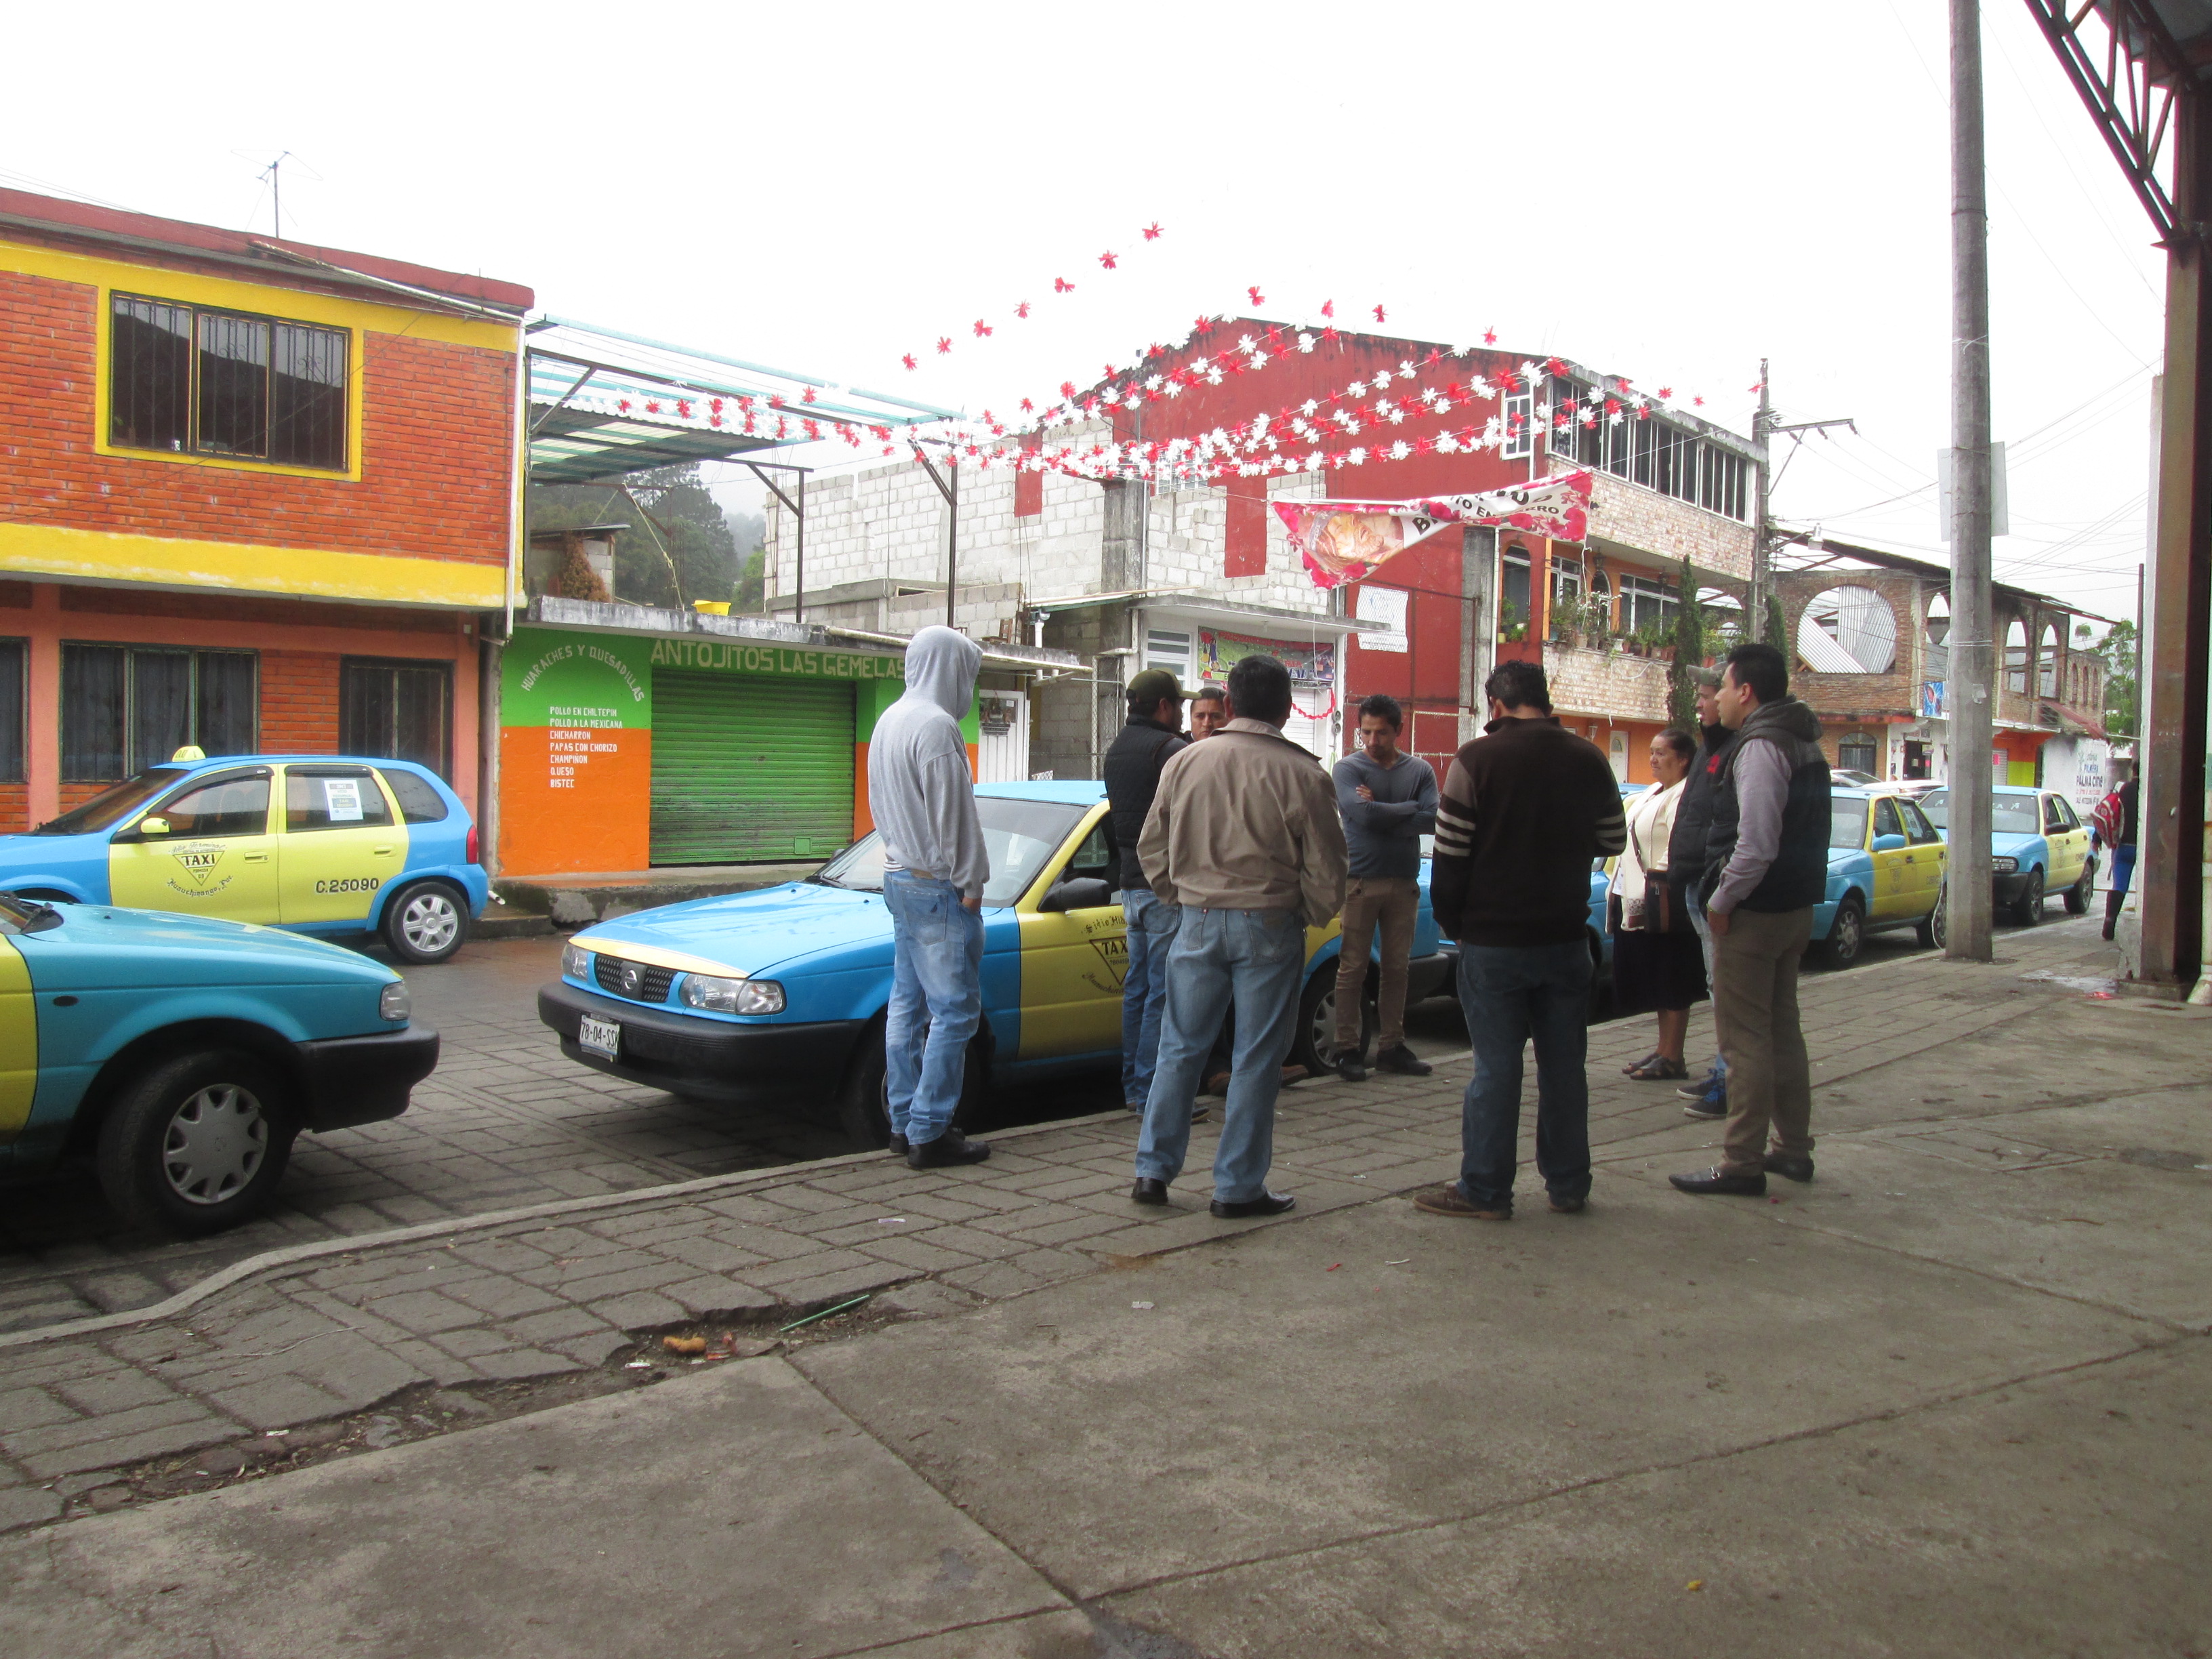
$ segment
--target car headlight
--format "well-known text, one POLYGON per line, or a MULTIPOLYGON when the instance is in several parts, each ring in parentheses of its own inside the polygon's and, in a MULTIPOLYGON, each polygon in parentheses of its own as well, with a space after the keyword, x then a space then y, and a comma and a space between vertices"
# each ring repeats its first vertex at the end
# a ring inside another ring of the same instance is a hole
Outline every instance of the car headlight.
POLYGON ((771 1014, 782 1012, 787 1005, 783 988, 775 982, 688 974, 681 986, 680 999, 684 1005, 704 1011, 737 1014, 771 1014))
POLYGON ((386 1021, 405 1022, 411 1013, 411 994, 404 981, 396 981, 383 987, 380 995, 379 1006, 380 1017, 386 1021))
POLYGON ((2006 856, 1993 857, 1992 863, 1993 872, 1999 873, 2011 873, 2016 872, 2018 866, 2017 858, 2006 856))
POLYGON ((592 953, 574 943, 564 945, 562 955, 562 973, 568 977, 588 981, 591 977, 592 953))

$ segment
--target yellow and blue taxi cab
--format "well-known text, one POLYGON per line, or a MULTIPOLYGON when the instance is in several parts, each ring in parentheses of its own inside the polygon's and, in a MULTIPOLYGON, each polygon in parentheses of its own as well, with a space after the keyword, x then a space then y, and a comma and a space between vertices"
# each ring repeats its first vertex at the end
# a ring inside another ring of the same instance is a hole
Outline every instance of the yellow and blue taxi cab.
MULTIPOLYGON (((883 900, 883 844, 871 832, 805 882, 664 907, 592 926, 567 945, 562 979, 540 988, 538 1009, 568 1057, 600 1071, 693 1098, 730 1101, 809 1097, 833 1104, 846 1132, 879 1146, 887 1141, 883 1020, 892 981, 892 922, 883 900)), ((1107 809, 1103 783, 1067 781, 983 786, 975 801, 989 859, 981 981, 983 1018, 970 1053, 963 1111, 971 1109, 987 1078, 1000 1081, 1119 1064, 1126 942, 1122 910, 1109 894, 1107 809)), ((1332 1054, 1340 930, 1335 922, 1307 933, 1307 963, 1291 1059, 1318 1071, 1332 1054)), ((1409 979, 1409 1001, 1431 994, 1451 970, 1430 906, 1425 863, 1409 979)))
POLYGON ((488 899, 488 878, 478 860, 477 830, 461 800, 429 769, 404 761, 284 754, 208 759, 189 748, 168 763, 149 768, 28 833, 0 837, 0 890, 42 901, 118 905, 267 925, 319 936, 375 932, 401 961, 441 963, 459 948, 488 899))
POLYGON ((68 1161, 91 1159, 110 1203, 131 1224, 189 1236, 228 1226, 263 1207, 283 1175, 295 1136, 396 1117, 439 1058, 437 1032, 410 1024, 408 988, 390 968, 336 945, 261 926, 88 902, 52 905, 0 892, 0 1177, 38 1176, 68 1161))
MULTIPOLYGON (((2094 901, 2096 871, 2089 830, 2066 795, 2057 790, 2000 784, 1992 790, 1990 859, 1994 903, 2009 909, 2019 923, 2032 927, 2041 921, 2047 894, 2061 892, 2066 911, 2075 916, 2087 914, 2094 901)), ((1948 841, 1951 790, 1940 787, 1921 793, 1918 800, 1948 841)))
POLYGON ((1869 934, 1911 926, 1923 945, 1940 947, 1944 944, 1944 898, 1948 850, 1937 827, 1922 810, 1911 793, 1888 783, 1857 787, 1838 787, 1832 790, 1832 823, 1826 893, 1813 918, 1813 951, 1830 967, 1844 969, 1857 959, 1869 934))

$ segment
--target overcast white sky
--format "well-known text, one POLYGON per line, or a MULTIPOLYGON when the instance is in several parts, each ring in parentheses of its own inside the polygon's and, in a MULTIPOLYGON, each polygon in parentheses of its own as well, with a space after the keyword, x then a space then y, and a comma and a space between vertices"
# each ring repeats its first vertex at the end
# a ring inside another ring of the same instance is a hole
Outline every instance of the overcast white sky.
MULTIPOLYGON (((1342 318, 1386 304, 1393 331, 1462 343, 1494 326, 1503 345, 1705 394, 1708 415, 1745 430, 1762 355, 1786 419, 1855 416, 1861 435, 1808 443, 1782 478, 1779 514, 1939 558, 1933 454, 1948 439, 1948 201, 1942 0, 1856 0, 1819 8, 1755 0, 1588 0, 1576 6, 1117 4, 810 7, 389 4, 370 10, 212 3, 184 18, 166 5, 27 9, 9 21, 12 77, 0 180, 216 225, 270 228, 262 167, 283 150, 286 234, 529 283, 550 311, 971 410, 1040 396, 1263 290, 1268 314, 1298 319, 1333 298, 1342 318)), ((2163 262, 2142 215, 2021 4, 1986 0, 1996 436, 2012 443, 2011 535, 1996 544, 1999 576, 2129 616, 2144 540, 2149 383, 2160 354, 2163 262)))

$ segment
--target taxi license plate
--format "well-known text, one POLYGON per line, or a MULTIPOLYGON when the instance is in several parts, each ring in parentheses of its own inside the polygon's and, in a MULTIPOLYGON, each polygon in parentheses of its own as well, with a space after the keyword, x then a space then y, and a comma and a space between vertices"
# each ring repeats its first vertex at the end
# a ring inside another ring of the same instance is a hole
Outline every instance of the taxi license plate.
POLYGON ((584 1016, 580 1018, 578 1042, 581 1048, 611 1060, 618 1058, 620 1028, 618 1024, 584 1016))

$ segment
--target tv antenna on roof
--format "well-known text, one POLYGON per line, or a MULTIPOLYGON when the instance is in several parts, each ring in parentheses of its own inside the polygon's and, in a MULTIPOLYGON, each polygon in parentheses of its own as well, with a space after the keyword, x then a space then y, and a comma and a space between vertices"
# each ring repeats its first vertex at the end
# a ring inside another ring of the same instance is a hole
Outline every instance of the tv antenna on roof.
POLYGON ((284 161, 293 156, 288 149, 270 163, 258 176, 269 184, 272 200, 272 235, 281 240, 281 168, 284 161))

